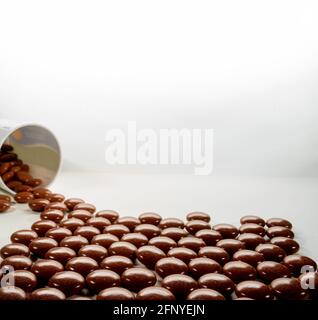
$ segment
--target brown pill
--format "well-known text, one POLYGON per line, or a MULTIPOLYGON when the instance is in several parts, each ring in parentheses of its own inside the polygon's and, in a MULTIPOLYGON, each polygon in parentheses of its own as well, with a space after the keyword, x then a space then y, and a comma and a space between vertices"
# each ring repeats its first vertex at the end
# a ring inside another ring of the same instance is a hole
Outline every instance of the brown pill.
POLYGON ((152 286, 156 283, 157 280, 155 274, 151 271, 145 268, 139 267, 135 267, 129 269, 125 271, 124 272, 121 277, 122 285, 128 289, 137 292, 147 287, 152 286))
POLYGON ((29 246, 30 243, 37 238, 38 238, 38 236, 36 232, 32 230, 21 230, 14 232, 11 236, 11 238, 10 238, 13 243, 19 243, 29 246))
POLYGON ((191 300, 195 301, 196 300, 200 301, 209 300, 226 300, 224 296, 220 293, 212 289, 199 288, 191 292, 188 296, 186 300, 191 300))
POLYGON ((13 151, 13 147, 9 144, 7 143, 3 143, 1 146, 1 150, 2 152, 6 152, 13 151))
POLYGON ((117 220, 119 216, 118 212, 111 210, 103 210, 98 212, 94 215, 97 217, 103 217, 107 219, 113 223, 117 220))
POLYGON ((82 220, 84 222, 88 221, 89 219, 93 217, 91 213, 89 211, 85 210, 74 210, 68 214, 68 218, 76 218, 82 220))
POLYGON ((140 233, 130 233, 123 235, 124 236, 120 239, 123 241, 129 242, 133 244, 138 248, 147 244, 148 242, 148 238, 144 235, 140 233))
POLYGON ((275 226, 267 229, 266 233, 269 238, 280 237, 285 237, 293 239, 294 238, 294 234, 292 230, 288 228, 279 226, 275 226))
POLYGON ((66 270, 73 271, 78 273, 85 277, 91 272, 97 269, 98 269, 98 264, 94 259, 87 257, 79 256, 81 257, 75 257, 68 261, 65 267, 66 270))
POLYGON ((115 242, 119 241, 119 238, 116 236, 112 234, 108 233, 104 234, 101 234, 97 235, 91 240, 91 244, 97 244, 102 246, 107 249, 108 249, 111 244, 115 242))
POLYGON ((254 300, 273 300, 274 296, 273 291, 270 287, 263 283, 259 281, 253 280, 247 280, 249 281, 244 281, 238 284, 235 289, 236 296, 239 298, 250 298, 254 300))
POLYGON ((286 252, 280 247, 279 246, 268 243, 264 243, 266 244, 261 244, 256 247, 255 250, 257 252, 263 254, 265 260, 280 262, 281 262, 286 255, 286 252))
POLYGON ((265 226, 265 222, 261 217, 254 215, 245 215, 247 216, 243 216, 240 220, 241 225, 242 224, 251 223, 257 224, 264 227, 265 226))
POLYGON ((48 259, 37 259, 39 260, 35 261, 31 269, 31 271, 35 274, 38 279, 43 280, 45 281, 50 279, 53 275, 64 270, 64 269, 63 265, 59 262, 54 260, 48 259))
POLYGON ((241 226, 239 230, 241 234, 249 233, 256 234, 262 237, 265 236, 265 229, 264 227, 259 225, 260 224, 251 223, 247 223, 242 225, 241 226))
POLYGON ((65 247, 54 247, 47 251, 45 255, 45 259, 49 259, 58 261, 59 262, 63 265, 64 265, 71 259, 75 257, 76 257, 76 253, 73 249, 65 247))
POLYGON ((266 225, 269 227, 278 226, 286 227, 287 228, 292 229, 292 224, 287 220, 279 218, 272 218, 266 221, 266 225))
POLYGON ((155 270, 158 275, 163 278, 164 278, 169 275, 174 274, 187 274, 188 272, 188 268, 186 264, 181 260, 174 257, 167 257, 159 260, 157 262, 155 266, 155 270))
POLYGON ((39 220, 32 224, 31 229, 35 231, 39 237, 43 237, 49 230, 57 227, 57 225, 54 221, 48 220, 39 220))
POLYGON ((148 239, 150 239, 154 237, 159 236, 161 232, 161 229, 154 225, 150 224, 141 224, 135 227, 134 232, 141 233, 145 235, 148 239))
POLYGON ((162 282, 162 286, 167 289, 174 294, 176 298, 184 298, 188 296, 192 291, 198 288, 198 285, 196 281, 191 277, 187 275, 179 274, 173 274, 164 278, 162 282))
POLYGON ((260 263, 259 263, 257 267, 257 271, 260 278, 267 282, 270 282, 278 278, 286 277, 290 277, 290 272, 288 268, 284 265, 280 263, 272 261, 265 261, 260 263))
POLYGON ((281 300, 300 300, 306 297, 306 291, 303 289, 299 280, 294 278, 278 278, 274 280, 273 280, 270 285, 273 290, 276 297, 281 300))
POLYGON ((153 286, 142 289, 136 296, 136 300, 149 301, 170 301, 175 300, 175 296, 168 290, 162 287, 153 286))
POLYGON ((30 255, 30 251, 28 247, 28 246, 25 245, 20 243, 10 243, 12 244, 8 244, 2 247, 0 253, 2 258, 6 259, 5 258, 16 255, 22 255, 27 257, 30 255))
POLYGON ((33 192, 33 188, 30 186, 21 184, 21 185, 16 186, 14 190, 16 191, 14 192, 33 192))
POLYGON ((187 236, 188 234, 189 233, 185 230, 178 227, 169 227, 161 231, 161 236, 166 236, 172 239, 177 242, 182 238, 187 236))
POLYGON ((51 210, 49 209, 59 210, 63 212, 69 211, 68 210, 68 209, 64 203, 60 202, 52 202, 48 204, 45 208, 45 210, 51 210))
POLYGON ((0 200, 0 213, 7 211, 9 208, 10 210, 10 202, 4 200, 0 200))
MULTIPOLYGON (((52 193, 48 195, 47 198, 49 201, 55 203, 53 202, 61 203, 65 200, 65 196, 61 194, 56 193, 52 193)), ((65 203, 64 205, 65 205, 67 209, 68 211, 68 208, 65 203)))
POLYGON ((0 175, 2 176, 7 172, 8 172, 11 166, 9 163, 4 163, 0 164, 0 175))
POLYGON ((33 291, 29 297, 30 300, 47 301, 65 300, 66 298, 65 294, 61 291, 57 289, 53 288, 45 287, 46 288, 41 288, 34 291, 33 291))
POLYGON ((56 222, 54 223, 59 223, 64 217, 64 213, 62 211, 54 209, 48 209, 50 210, 46 210, 42 212, 41 211, 40 218, 43 220, 50 220, 56 222))
POLYGON ((255 249, 257 246, 266 242, 264 238, 256 234, 252 233, 243 233, 237 237, 237 240, 241 241, 245 246, 248 249, 255 249))
MULTIPOLYGON (((33 190, 33 194, 35 199, 46 199, 47 201, 48 196, 52 193, 49 189, 45 188, 37 188, 33 190)), ((48 200, 48 202, 47 205, 49 202, 48 200)))
MULTIPOLYGON (((8 188, 12 190, 16 190, 16 187, 20 186, 21 184, 22 186, 22 182, 14 180, 10 180, 12 181, 7 182, 7 184, 6 184, 8 188)), ((33 198, 33 195, 32 196, 33 198)))
POLYGON ((135 298, 134 294, 130 291, 124 288, 118 287, 114 287, 112 288, 108 288, 101 291, 99 293, 96 298, 96 300, 106 300, 117 301, 130 300, 134 300, 135 298))
POLYGON ((238 240, 234 239, 222 239, 224 240, 220 240, 216 245, 218 247, 222 248, 231 256, 236 252, 240 250, 245 249, 245 247, 244 243, 238 240))
POLYGON ((196 252, 198 252, 201 248, 205 246, 205 244, 203 240, 202 239, 191 236, 190 236, 182 238, 178 242, 178 246, 181 247, 185 247, 190 249, 196 252))
POLYGON ((187 215, 186 217, 188 221, 195 220, 201 220, 206 222, 210 222, 210 215, 206 213, 200 212, 192 212, 188 214, 187 215))
POLYGON ((94 205, 87 203, 79 203, 75 205, 73 210, 84 210, 88 211, 92 214, 96 211, 96 207, 94 205))
POLYGON ((254 267, 258 267, 257 266, 259 263, 264 261, 264 256, 260 253, 256 252, 252 250, 247 250, 243 249, 236 252, 233 256, 233 260, 236 261, 241 261, 249 264, 254 267))
POLYGON ((159 236, 151 239, 150 238, 149 245, 155 246, 160 249, 166 253, 171 249, 175 247, 177 247, 177 243, 172 239, 168 237, 163 236, 159 236))
POLYGON ((235 285, 233 281, 230 278, 223 274, 213 273, 212 273, 201 276, 198 282, 199 286, 202 288, 206 288, 210 289, 215 290, 223 295, 229 295, 234 291, 235 285))
POLYGON ((84 301, 82 300, 86 301, 90 301, 93 300, 93 299, 87 296, 74 295, 68 298, 66 299, 68 300, 84 301))
POLYGON ((17 178, 22 182, 25 184, 28 184, 33 178, 28 172, 22 171, 18 171, 16 174, 17 178))
POLYGON ((285 237, 275 237, 271 239, 270 242, 271 243, 280 247, 289 255, 296 253, 299 249, 299 245, 295 240, 285 237))
POLYGON ((184 223, 181 219, 175 218, 167 218, 160 221, 159 226, 161 229, 171 228, 172 227, 178 228, 182 228, 184 227, 184 223))
POLYGON ((86 283, 89 288, 97 292, 98 292, 104 289, 112 287, 118 287, 120 284, 121 280, 120 276, 116 273, 110 270, 103 269, 99 269, 94 271, 93 271, 87 275, 86 279, 86 283))
POLYGON ((134 264, 133 264, 132 260, 125 256, 114 255, 112 256, 106 257, 100 264, 101 267, 105 269, 113 271, 120 275, 126 270, 133 267, 134 264))
POLYGON ((43 182, 42 180, 37 178, 34 178, 32 179, 28 182, 23 182, 30 186, 34 188, 35 187, 36 187, 40 186, 43 182))
POLYGON ((224 275, 228 276, 233 282, 237 283, 248 280, 252 280, 256 279, 257 274, 256 269, 252 266, 244 262, 240 261, 230 261, 223 266, 223 271, 224 275))
POLYGON ((11 201, 11 200, 10 196, 4 195, 0 195, 0 201, 5 201, 10 203, 11 201))
POLYGON ((4 183, 6 183, 10 181, 14 177, 15 173, 11 171, 7 171, 9 172, 4 173, 1 177, 4 183))
POLYGON ((20 163, 19 160, 15 162, 15 165, 20 165, 21 167, 21 171, 29 172, 30 170, 30 169, 29 165, 25 164, 24 165, 20 159, 20 163))
POLYGON ((114 235, 118 237, 118 238, 122 238, 123 235, 129 233, 130 231, 126 226, 119 224, 115 224, 105 227, 103 233, 109 233, 114 235))
POLYGON ((134 217, 127 216, 125 217, 119 217, 116 223, 124 225, 130 229, 130 231, 133 231, 136 226, 140 224, 140 220, 138 218, 134 217))
POLYGON ((89 219, 88 219, 86 223, 87 226, 91 226, 97 228, 101 233, 107 226, 111 225, 111 223, 108 219, 101 217, 93 217, 89 219))
POLYGON ((31 268, 32 264, 32 262, 30 258, 23 255, 14 255, 4 259, 1 263, 1 267, 8 266, 14 267, 12 268, 15 270, 28 270, 31 268))
POLYGON ((56 228, 55 228, 48 230, 45 236, 51 238, 55 240, 59 243, 65 238, 71 236, 72 236, 72 232, 68 229, 63 227, 58 227, 56 228))
POLYGON ((159 214, 153 213, 144 213, 140 215, 139 214, 139 219, 142 224, 146 224, 159 225, 159 224, 162 219, 162 218, 159 214))
POLYGON ((82 236, 88 240, 90 242, 93 238, 95 236, 99 234, 100 234, 100 230, 92 226, 82 226, 80 227, 79 227, 75 230, 74 235, 78 235, 82 236))
POLYGON ((10 273, 14 282, 15 286, 20 288, 26 292, 30 292, 33 291, 37 284, 37 279, 35 275, 31 272, 26 270, 17 270, 10 273))
POLYGON ((119 241, 111 244, 108 249, 109 255, 114 255, 125 256, 131 259, 134 259, 137 249, 137 247, 132 244, 132 243, 124 241, 119 241))
POLYGON ((35 255, 39 257, 44 257, 47 251, 50 250, 50 249, 58 246, 58 242, 53 239, 46 237, 39 237, 39 238, 32 240, 29 246, 30 251, 35 255))
POLYGON ((286 267, 287 266, 293 276, 299 276, 302 272, 302 268, 304 267, 308 269, 303 271, 307 272, 309 268, 313 270, 310 271, 316 271, 317 269, 317 265, 315 261, 310 258, 306 256, 295 254, 284 257, 282 264, 283 263, 286 267))
POLYGON ((86 245, 81 248, 78 253, 79 256, 89 257, 93 259, 98 263, 100 263, 103 259, 107 257, 108 253, 107 249, 99 245, 93 244, 89 245, 86 245))
POLYGON ((60 226, 68 229, 72 232, 74 232, 77 228, 85 225, 85 222, 83 220, 76 218, 71 218, 61 221, 60 226))
POLYGON ((189 264, 189 273, 196 279, 200 278, 202 275, 210 273, 220 273, 222 272, 222 268, 220 264, 214 260, 204 257, 197 257, 199 258, 192 259, 189 264))
POLYGON ((36 199, 30 200, 28 204, 31 210, 37 212, 41 212, 45 210, 48 204, 50 204, 49 200, 38 198, 36 199))
POLYGON ((198 251, 198 256, 202 257, 206 257, 216 261, 217 262, 221 265, 223 265, 229 261, 230 261, 230 257, 226 250, 222 248, 213 246, 207 246, 202 248, 201 248, 199 252, 198 251))
POLYGON ((60 290, 65 294, 69 296, 80 293, 83 288, 84 288, 85 284, 85 280, 83 276, 78 273, 71 271, 63 271, 57 273, 50 278, 49 282, 49 286, 60 290))
POLYGON ((12 286, 6 286, 4 287, 0 287, 0 300, 9 300, 13 301, 22 300, 26 300, 26 295, 25 291, 20 288, 12 286))
POLYGON ((72 249, 76 252, 78 252, 80 249, 82 247, 88 244, 89 244, 88 240, 85 238, 81 236, 70 236, 63 239, 60 244, 61 247, 67 247, 72 249))
POLYGON ((17 159, 17 154, 10 152, 1 152, 0 157, 0 162, 6 162, 13 161, 17 159))
POLYGON ((234 226, 230 224, 227 224, 223 223, 225 224, 220 224, 214 225, 212 229, 219 232, 225 240, 226 239, 235 239, 239 233, 239 230, 234 226))
POLYGON ((197 233, 198 231, 202 230, 211 229, 211 226, 206 222, 202 220, 191 220, 185 225, 185 229, 191 234, 193 235, 197 233))
POLYGON ((197 257, 197 253, 194 251, 190 249, 181 247, 171 249, 167 254, 167 257, 173 257, 179 259, 185 263, 186 264, 187 264, 193 259, 197 257))
POLYGON ((84 201, 84 200, 77 198, 70 198, 66 200, 65 199, 64 203, 67 207, 69 211, 73 211, 75 206, 80 203, 83 203, 84 201))
POLYGON ((166 254, 160 249, 154 246, 147 245, 142 247, 141 247, 136 251, 136 255, 139 261, 147 267, 151 269, 153 269, 155 266, 158 260, 162 259, 162 258, 166 257, 166 254))
POLYGON ((221 234, 218 231, 206 229, 202 229, 204 230, 200 230, 195 233, 195 236, 203 240, 207 246, 215 246, 217 242, 223 239, 221 234))

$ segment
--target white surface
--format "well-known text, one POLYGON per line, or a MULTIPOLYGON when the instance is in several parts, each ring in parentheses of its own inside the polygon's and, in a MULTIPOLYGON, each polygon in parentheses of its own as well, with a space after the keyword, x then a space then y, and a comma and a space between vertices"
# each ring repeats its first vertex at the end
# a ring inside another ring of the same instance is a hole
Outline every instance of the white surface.
MULTIPOLYGON (((247 214, 257 214, 266 219, 272 217, 285 217, 294 224, 295 239, 301 244, 301 252, 313 258, 318 262, 318 246, 317 219, 318 205, 317 201, 318 181, 314 179, 278 179, 252 178, 194 177, 190 175, 129 174, 123 175, 119 174, 87 173, 62 173, 51 189, 64 194, 68 197, 81 197, 88 202, 95 203, 98 209, 114 209, 122 215, 137 215, 146 211, 158 212, 164 217, 174 216, 184 219, 186 214, 191 211, 198 210, 211 213, 213 224, 224 222, 231 223, 238 226, 240 216, 247 214)), ((28 228, 32 223, 38 219, 39 214, 26 210, 24 205, 19 205, 16 209, 0 215, 0 246, 8 243, 10 234, 18 229, 28 228)))
POLYGON ((113 127, 126 128, 128 120, 136 120, 139 127, 162 128, 212 128, 215 132, 215 173, 226 175, 318 176, 317 127, 318 111, 317 69, 318 63, 317 18, 318 2, 314 0, 269 0, 265 2, 252 0, 201 1, 177 0, 150 1, 146 0, 97 1, 57 0, 53 2, 37 0, 0 1, 0 117, 41 123, 49 127, 58 136, 66 160, 71 161, 70 168, 75 166, 88 170, 109 170, 104 160, 106 130, 113 127))

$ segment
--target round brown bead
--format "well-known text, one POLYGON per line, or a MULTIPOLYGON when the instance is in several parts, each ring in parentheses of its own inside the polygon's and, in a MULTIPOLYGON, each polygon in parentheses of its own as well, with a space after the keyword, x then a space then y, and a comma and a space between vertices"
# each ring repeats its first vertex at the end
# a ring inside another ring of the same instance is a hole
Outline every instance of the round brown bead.
POLYGON ((272 300, 274 297, 273 292, 270 287, 263 283, 259 281, 251 280, 247 280, 249 281, 244 281, 238 284, 235 289, 235 292, 238 298, 250 298, 254 300, 272 300))
POLYGON ((156 283, 156 278, 155 274, 151 271, 147 269, 140 267, 136 267, 125 270, 121 277, 122 285, 126 287, 128 289, 137 292, 147 287, 152 286, 156 283))
POLYGON ((38 236, 36 232, 32 230, 21 230, 14 232, 11 236, 11 238, 10 238, 13 243, 19 243, 29 246, 30 243, 37 238, 38 238, 38 236))
POLYGON ((201 288, 206 288, 215 290, 220 293, 224 295, 229 295, 234 291, 235 285, 233 281, 228 277, 222 274, 212 273, 201 276, 198 282, 198 283, 201 288))
POLYGON ((134 300, 135 298, 134 294, 130 291, 124 288, 116 287, 112 287, 114 288, 108 288, 103 290, 98 294, 96 299, 99 300, 104 300, 119 301, 130 300, 134 300))
POLYGON ((214 260, 220 264, 221 265, 223 265, 229 261, 230 261, 230 257, 226 250, 222 248, 218 247, 211 246, 208 246, 201 248, 199 252, 198 251, 198 256, 202 257, 206 257, 214 260))
POLYGON ((193 291, 188 295, 187 300, 191 300, 195 301, 196 300, 200 301, 209 300, 225 300, 225 297, 220 293, 214 290, 210 289, 202 288, 200 288, 193 291))
POLYGON ((85 284, 85 280, 83 276, 78 273, 71 271, 63 271, 57 273, 50 278, 49 282, 49 286, 60 290, 67 296, 72 296, 70 295, 78 294, 84 288, 85 284))
POLYGON ((172 239, 168 237, 163 236, 160 236, 150 239, 149 244, 157 247, 166 253, 171 249, 175 247, 177 247, 177 243, 172 239))
POLYGON ((99 245, 93 244, 89 245, 82 246, 78 253, 79 256, 89 257, 93 259, 97 262, 100 263, 103 259, 107 257, 108 253, 107 249, 99 245))
POLYGON ((125 256, 122 256, 114 255, 112 256, 106 257, 100 264, 101 267, 115 272, 120 275, 126 270, 133 267, 134 264, 133 264, 132 260, 125 256))
POLYGON ((272 261, 265 261, 258 264, 257 269, 258 274, 261 279, 267 282, 270 282, 278 278, 286 277, 290 277, 290 272, 288 268, 284 265, 280 263, 272 261))
POLYGON ((64 268, 69 271, 73 271, 78 273, 85 277, 91 272, 97 269, 98 269, 98 264, 94 259, 87 257, 81 256, 79 257, 75 257, 69 260, 64 268))
POLYGON ((191 277, 187 275, 179 274, 173 274, 164 278, 162 282, 162 286, 172 292, 177 299, 180 298, 184 298, 188 296, 192 291, 198 288, 197 282, 191 277))
POLYGON ((136 295, 136 300, 151 301, 170 301, 175 300, 175 296, 168 290, 162 287, 151 286, 143 289, 136 295))
POLYGON ((253 215, 245 215, 247 216, 243 216, 240 220, 240 223, 243 224, 250 223, 254 223, 264 227, 265 225, 265 221, 261 218, 259 216, 253 215))
POLYGON ((98 292, 104 289, 112 287, 118 287, 120 284, 121 280, 120 276, 116 273, 110 270, 103 269, 99 269, 94 271, 93 271, 87 275, 86 279, 86 283, 89 288, 93 290, 98 292))
POLYGON ((155 270, 158 275, 163 278, 164 278, 169 275, 174 274, 187 274, 188 270, 188 268, 186 264, 181 260, 173 257, 167 257, 159 260, 157 262, 155 266, 155 270))
POLYGON ((148 242, 148 238, 144 235, 140 233, 130 233, 123 235, 124 236, 120 239, 123 241, 129 242, 133 244, 138 248, 147 244, 148 242))
POLYGON ((116 255, 125 256, 131 259, 133 259, 135 256, 137 249, 137 247, 132 244, 132 243, 124 241, 119 241, 111 244, 108 250, 110 256, 111 255, 116 255))
POLYGON ((224 224, 220 224, 214 225, 212 229, 219 232, 225 240, 226 239, 235 239, 239 233, 239 230, 234 226, 230 224, 228 224, 222 223, 224 224))
POLYGON ((58 246, 58 242, 53 239, 46 237, 41 237, 32 241, 29 246, 30 251, 36 256, 40 257, 44 257, 47 251, 50 250, 50 249, 58 246))
POLYGON ((181 247, 177 247, 170 250, 169 251, 167 254, 168 257, 173 257, 179 259, 185 263, 186 264, 187 264, 193 259, 197 257, 197 253, 194 251, 190 249, 181 247))
POLYGON ((151 269, 153 269, 158 260, 162 259, 162 258, 166 257, 166 254, 160 249, 154 246, 147 245, 142 247, 141 247, 137 250, 136 255, 139 261, 147 267, 151 269))
POLYGON ((200 278, 202 275, 210 273, 220 273, 222 272, 222 268, 218 262, 209 258, 204 257, 200 257, 198 258, 192 259, 189 264, 189 273, 196 279, 200 278))
POLYGON ((186 217, 188 221, 195 220, 201 220, 206 222, 210 222, 210 215, 206 213, 200 212, 192 212, 188 214, 187 215, 186 217))

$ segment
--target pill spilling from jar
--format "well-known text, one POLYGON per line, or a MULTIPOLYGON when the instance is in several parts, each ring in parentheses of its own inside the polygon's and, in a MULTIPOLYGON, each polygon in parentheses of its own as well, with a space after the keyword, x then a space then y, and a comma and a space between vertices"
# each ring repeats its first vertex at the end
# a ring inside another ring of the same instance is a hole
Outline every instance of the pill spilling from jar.
POLYGON ((4 286, 0 288, 0 300, 182 300, 293 300, 314 299, 318 297, 318 275, 316 262, 310 258, 299 253, 300 248, 299 243, 295 240, 291 222, 282 218, 274 218, 265 220, 258 216, 243 216, 238 227, 227 223, 214 224, 210 215, 202 212, 192 212, 186 215, 185 221, 175 217, 163 217, 156 213, 142 213, 138 217, 122 216, 114 210, 103 210, 97 211, 94 205, 78 198, 68 198, 41 186, 42 180, 30 175, 28 165, 21 161, 10 145, 4 144, 0 154, 0 175, 5 184, 16 193, 13 199, 7 195, 0 195, 0 212, 5 213, 16 203, 25 204, 31 210, 38 213, 39 219, 28 228, 14 232, 6 245, 1 248, 0 255, 1 268, 8 268, 15 285, 4 286))

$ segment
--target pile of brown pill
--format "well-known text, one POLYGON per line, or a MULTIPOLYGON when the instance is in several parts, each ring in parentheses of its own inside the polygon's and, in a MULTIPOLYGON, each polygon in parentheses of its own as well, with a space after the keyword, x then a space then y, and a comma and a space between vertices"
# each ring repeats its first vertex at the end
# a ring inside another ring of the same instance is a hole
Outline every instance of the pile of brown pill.
MULTIPOLYGON (((39 220, 32 225, 31 229, 19 230, 12 234, 10 243, 1 248, 1 268, 11 267, 15 270, 2 277, 11 275, 15 285, 0 287, 0 300, 194 300, 291 300, 318 299, 318 281, 317 264, 311 258, 298 254, 299 245, 294 239, 291 223, 285 219, 273 218, 266 221, 257 216, 249 215, 240 218, 240 228, 225 223, 213 225, 209 214, 198 212, 188 213, 185 222, 177 218, 163 218, 157 213, 144 213, 136 217, 120 217, 118 213, 112 210, 104 210, 96 212, 95 206, 77 198, 68 198, 39 186, 42 182, 29 174, 29 169, 13 152, 9 145, 5 145, 0 154, 0 175, 9 188, 17 192, 14 199, 17 203, 26 203, 32 211, 39 212, 39 220), (311 272, 302 273, 305 265, 311 272)), ((0 211, 5 212, 13 201, 9 196, 0 196, 0 211)))

